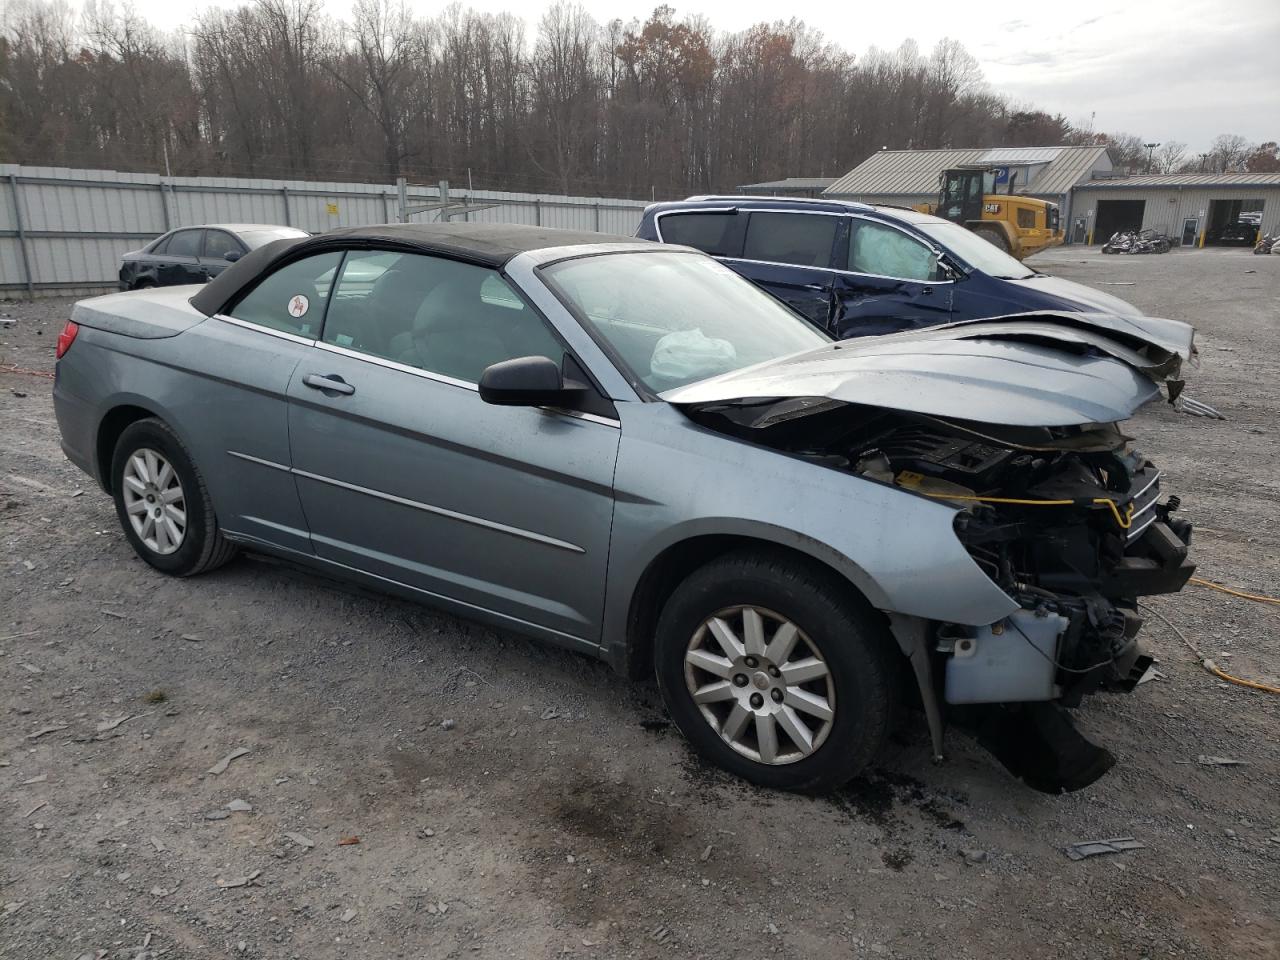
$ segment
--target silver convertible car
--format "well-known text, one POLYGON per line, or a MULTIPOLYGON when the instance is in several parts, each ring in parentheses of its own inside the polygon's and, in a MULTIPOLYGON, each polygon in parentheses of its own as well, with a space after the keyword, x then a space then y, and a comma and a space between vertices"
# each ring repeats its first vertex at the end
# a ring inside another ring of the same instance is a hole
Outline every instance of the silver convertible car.
POLYGON ((449 224, 378 226, 274 242, 249 253, 205 286, 121 293, 78 303, 59 341, 55 402, 65 453, 113 496, 124 535, 147 564, 176 577, 210 571, 242 549, 266 553, 600 657, 629 676, 654 675, 673 720, 700 755, 756 783, 790 789, 831 787, 859 773, 884 745, 899 702, 922 706, 937 757, 948 720, 969 724, 1017 776, 1036 786, 1075 788, 1098 778, 1114 761, 1072 730, 1064 710, 1099 688, 1130 688, 1149 663, 1138 642, 1138 596, 1179 590, 1189 576, 1190 527, 1160 495, 1159 473, 1117 426, 1166 387, 1176 397, 1193 339, 1188 325, 1150 318, 1032 314, 839 343, 710 257, 692 249, 523 226, 449 224))

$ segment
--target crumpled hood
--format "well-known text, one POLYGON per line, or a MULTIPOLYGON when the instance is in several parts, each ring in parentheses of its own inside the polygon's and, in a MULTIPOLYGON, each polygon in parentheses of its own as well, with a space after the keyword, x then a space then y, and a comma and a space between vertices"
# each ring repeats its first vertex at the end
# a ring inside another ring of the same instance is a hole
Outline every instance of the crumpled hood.
POLYGON ((702 405, 761 398, 822 397, 848 403, 984 423, 1031 427, 1070 426, 1122 421, 1159 394, 1158 381, 1168 381, 1172 395, 1182 388, 1178 377, 1183 361, 1192 358, 1194 330, 1187 324, 1150 317, 1055 313, 1040 313, 964 322, 893 335, 841 341, 665 392, 661 398, 675 405, 702 405))

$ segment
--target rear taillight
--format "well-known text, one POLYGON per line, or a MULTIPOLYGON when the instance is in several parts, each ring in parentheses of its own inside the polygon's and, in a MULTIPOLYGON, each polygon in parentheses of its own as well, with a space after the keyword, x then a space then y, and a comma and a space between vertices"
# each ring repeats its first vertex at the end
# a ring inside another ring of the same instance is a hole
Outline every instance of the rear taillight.
POLYGON ((56 359, 61 359, 68 351, 72 345, 79 331, 79 326, 69 319, 57 339, 56 346, 56 359))

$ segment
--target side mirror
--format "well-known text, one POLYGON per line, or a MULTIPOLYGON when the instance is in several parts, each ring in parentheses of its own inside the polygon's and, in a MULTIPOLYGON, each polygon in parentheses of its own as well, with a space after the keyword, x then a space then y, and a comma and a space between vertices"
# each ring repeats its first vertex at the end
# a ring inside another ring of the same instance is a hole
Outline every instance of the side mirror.
POLYGON ((232 250, 225 253, 223 258, 227 261, 233 263, 239 260, 242 256, 240 252, 232 250))
POLYGON ((586 388, 584 384, 565 380, 558 365, 546 356, 526 356, 492 364, 483 371, 478 386, 481 399, 490 404, 520 406, 547 406, 570 407, 586 388))

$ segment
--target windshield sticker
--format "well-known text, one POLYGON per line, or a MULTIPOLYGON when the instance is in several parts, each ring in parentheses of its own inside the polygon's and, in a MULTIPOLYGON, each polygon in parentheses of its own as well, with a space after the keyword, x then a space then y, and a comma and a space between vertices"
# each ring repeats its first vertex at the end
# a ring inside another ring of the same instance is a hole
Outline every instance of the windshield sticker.
POLYGON ((299 294, 294 296, 289 302, 287 309, 291 317, 298 318, 303 316, 309 311, 309 301, 307 297, 299 294))

